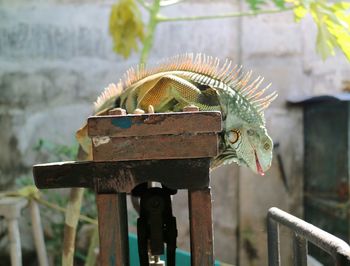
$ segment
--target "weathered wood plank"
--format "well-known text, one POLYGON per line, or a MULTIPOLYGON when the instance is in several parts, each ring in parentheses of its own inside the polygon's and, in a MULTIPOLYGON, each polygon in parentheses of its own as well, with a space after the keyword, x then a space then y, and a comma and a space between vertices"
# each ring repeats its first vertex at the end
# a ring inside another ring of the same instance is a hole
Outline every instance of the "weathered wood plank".
POLYGON ((96 197, 98 213, 99 236, 100 244, 100 250, 99 259, 100 265, 107 266, 129 266, 129 255, 128 232, 126 198, 126 193, 120 193, 118 194, 97 194, 96 197))
POLYGON ((139 160, 162 159, 198 158, 209 157, 215 157, 218 153, 218 136, 213 133, 211 134, 185 135, 165 135, 142 137, 114 138, 105 138, 93 139, 93 157, 95 161, 113 161, 139 160))
MULTIPOLYGON (((52 163, 38 164, 33 166, 33 173, 35 185, 40 189, 61 188, 86 187, 93 188, 94 184, 94 178, 96 175, 95 169, 96 171, 100 168, 104 169, 104 164, 97 165, 92 161, 77 162, 75 161, 68 161, 66 162, 56 162, 52 163)), ((97 173, 98 177, 101 175, 97 173)))
POLYGON ((40 164, 33 167, 33 172, 35 184, 39 189, 54 188, 88 187, 92 188, 101 193, 130 192, 137 185, 149 181, 160 182, 172 189, 196 189, 203 188, 209 185, 209 172, 210 158, 199 158, 195 159, 156 160, 109 162, 93 162, 95 161, 40 164))
POLYGON ((90 137, 99 136, 119 137, 142 136, 147 136, 169 134, 200 133, 204 133, 221 132, 221 112, 182 112, 180 113, 161 113, 137 115, 115 116, 111 115, 107 116, 93 116, 88 119, 88 132, 90 137))
POLYGON ((214 265, 213 244, 213 231, 212 216, 211 193, 210 188, 206 188, 201 190, 188 190, 189 206, 190 232, 191 246, 191 266, 210 266, 214 265))

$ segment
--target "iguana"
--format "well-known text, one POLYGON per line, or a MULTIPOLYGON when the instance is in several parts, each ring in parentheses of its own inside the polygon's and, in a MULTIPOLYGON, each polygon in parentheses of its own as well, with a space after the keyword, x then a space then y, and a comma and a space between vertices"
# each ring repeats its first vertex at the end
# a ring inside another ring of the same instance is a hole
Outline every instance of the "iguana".
MULTIPOLYGON (((129 113, 141 111, 148 112, 150 107, 156 112, 172 112, 181 111, 186 105, 196 105, 202 111, 216 110, 221 111, 223 120, 223 130, 221 137, 218 156, 213 159, 211 166, 215 167, 233 162, 247 166, 256 173, 263 174, 271 166, 273 143, 266 130, 263 112, 277 96, 276 91, 264 97, 264 93, 269 87, 258 89, 264 78, 259 77, 249 84, 252 72, 242 73, 241 67, 231 67, 231 61, 227 61, 221 66, 219 59, 199 54, 195 56, 191 54, 185 54, 169 59, 165 62, 149 69, 139 66, 136 70, 132 68, 125 73, 124 80, 119 81, 118 85, 110 84, 95 101, 95 115, 107 114, 110 109, 117 107, 122 107, 129 113)), ((87 159, 91 159, 91 142, 87 135, 87 128, 85 124, 76 134, 78 141, 86 154, 87 159)))
MULTIPOLYGON (((263 97, 269 86, 263 89, 258 89, 264 79, 259 77, 249 84, 252 72, 242 73, 241 67, 231 67, 232 63, 228 60, 221 66, 219 59, 199 54, 195 56, 189 53, 172 58, 157 66, 147 69, 142 66, 127 71, 123 81, 108 86, 97 99, 95 103, 95 115, 107 115, 109 110, 118 107, 122 107, 129 113, 154 111, 159 112, 172 112, 181 111, 185 106, 194 105, 203 111, 214 110, 221 111, 223 120, 223 130, 220 136, 219 155, 212 160, 211 168, 233 162, 247 166, 255 172, 262 175, 271 166, 273 143, 266 130, 263 112, 277 96, 275 92, 263 97)), ((71 190, 69 203, 67 209, 64 239, 63 265, 73 265, 74 245, 75 234, 82 197, 83 189, 76 188, 71 190)), ((87 124, 78 130, 76 136, 80 145, 78 160, 92 160, 92 154, 91 141, 87 134, 87 124)))

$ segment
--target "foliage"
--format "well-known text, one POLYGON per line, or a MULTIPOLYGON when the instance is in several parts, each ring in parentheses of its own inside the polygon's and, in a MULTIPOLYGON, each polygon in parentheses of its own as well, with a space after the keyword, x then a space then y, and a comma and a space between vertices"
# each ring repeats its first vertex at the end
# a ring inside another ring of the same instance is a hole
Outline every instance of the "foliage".
POLYGON ((141 15, 137 5, 134 0, 121 0, 112 6, 111 15, 110 13, 109 31, 113 39, 114 47, 114 51, 122 55, 126 58, 130 56, 132 50, 138 51, 138 40, 142 41, 144 37, 144 27, 143 23, 141 19, 141 15))
MULTIPOLYGON (((56 211, 46 207, 41 208, 41 213, 43 220, 47 225, 45 232, 45 242, 48 254, 50 254, 53 258, 55 265, 61 265, 61 251, 63 247, 62 238, 64 230, 64 217, 61 213, 57 213, 56 211)), ((56 191, 43 191, 44 197, 50 202, 58 206, 62 207, 66 206, 68 199, 60 193, 56 191)))
MULTIPOLYGON (((266 1, 264 0, 245 0, 248 4, 251 10, 261 10, 264 5, 266 5, 266 1)), ((272 0, 276 7, 281 9, 285 8, 285 4, 284 0, 272 0)))
POLYGON ((76 142, 72 145, 71 146, 54 143, 50 141, 41 139, 40 138, 37 144, 32 148, 39 153, 42 153, 47 154, 52 156, 55 161, 73 160, 76 158, 78 147, 78 143, 76 142))
MULTIPOLYGON (((63 248, 63 241, 62 237, 64 234, 64 214, 58 214, 56 210, 45 207, 43 210, 43 215, 46 221, 49 225, 49 234, 47 234, 47 241, 46 241, 48 252, 54 256, 55 265, 61 265, 61 256, 63 248)), ((46 140, 40 139, 34 149, 38 152, 51 155, 55 161, 75 160, 78 148, 78 144, 76 143, 71 146, 59 144, 46 140)), ((68 201, 68 197, 62 193, 62 190, 41 190, 43 193, 43 197, 49 202, 59 207, 64 208, 67 206, 68 201)), ((95 200, 95 196, 92 191, 86 190, 85 193, 85 199, 81 208, 81 213, 90 217, 96 217, 97 214, 95 200)), ((75 252, 75 257, 81 260, 85 260, 85 255, 79 252, 75 252)), ((78 231, 86 222, 83 221, 78 224, 78 231)))
MULTIPOLYGON (((46 248, 48 253, 53 259, 55 265, 60 265, 61 262, 62 238, 64 227, 64 218, 62 214, 56 212, 56 210, 43 206, 41 209, 41 215, 43 219, 44 225, 44 231, 46 248)), ((59 191, 52 191, 42 190, 38 191, 33 182, 33 178, 30 176, 24 176, 16 180, 16 185, 19 189, 15 192, 8 193, 7 196, 14 196, 38 199, 43 198, 52 204, 59 207, 64 208, 67 203, 67 197, 63 196, 59 191)))
MULTIPOLYGON (((42 204, 41 212, 45 226, 45 240, 48 253, 53 257, 54 265, 61 265, 61 255, 63 248, 63 241, 62 237, 64 232, 64 212, 68 202, 67 191, 61 190, 38 190, 34 185, 32 176, 24 176, 16 180, 16 185, 19 189, 14 192, 7 193, 6 196, 13 196, 31 198, 42 204)), ((75 160, 78 147, 76 143, 70 146, 59 144, 46 140, 40 139, 33 149, 41 154, 49 154, 52 160, 58 161, 75 160)), ((83 204, 81 210, 85 217, 96 217, 97 213, 95 201, 95 195, 93 191, 86 190, 83 204)), ((85 259, 86 255, 80 252, 75 252, 75 258, 81 261, 85 259)), ((84 224, 89 222, 85 219, 79 223, 78 231, 84 224)), ((90 219, 96 224, 96 220, 90 219)))
POLYGON ((294 10, 295 18, 297 22, 299 21, 309 13, 312 15, 313 19, 317 26, 318 32, 317 34, 316 47, 317 52, 321 55, 324 60, 331 55, 335 55, 335 48, 340 48, 350 62, 350 13, 349 15, 350 7, 350 3, 341 2, 329 3, 324 0, 290 0, 296 7, 294 10))
POLYGON ((233 17, 253 16, 261 14, 269 14, 283 12, 293 10, 295 15, 296 22, 298 22, 309 13, 312 17, 318 29, 316 41, 316 50, 324 60, 328 57, 335 54, 335 49, 340 49, 350 62, 350 14, 349 16, 350 3, 338 1, 326 0, 245 0, 251 11, 244 11, 236 13, 218 14, 204 16, 178 17, 168 18, 160 13, 159 7, 166 6, 180 2, 171 0, 154 0, 151 4, 143 0, 137 0, 140 6, 144 7, 149 13, 150 18, 147 26, 147 30, 144 39, 144 26, 142 22, 138 6, 133 0, 119 0, 112 8, 110 19, 110 31, 113 38, 114 46, 114 50, 126 58, 130 55, 132 50, 137 51, 137 43, 139 39, 142 44, 141 63, 145 63, 152 44, 152 39, 158 23, 173 21, 189 21, 207 19, 217 19, 233 17), (276 9, 267 9, 267 6, 272 2, 276 9))
POLYGON ((246 1, 251 9, 254 10, 260 10, 262 5, 266 4, 265 3, 265 1, 263 0, 246 0, 246 1))
MULTIPOLYGON (((64 224, 65 226, 64 215, 67 210, 66 207, 68 202, 67 191, 57 190, 38 190, 34 185, 32 176, 23 176, 20 178, 16 179, 16 186, 18 190, 1 194, 0 196, 4 196, 23 197, 36 200, 42 206, 41 211, 45 227, 45 239, 47 251, 53 259, 55 265, 62 265, 62 259, 61 255, 63 248, 64 224)), ((70 146, 54 143, 48 140, 40 139, 33 149, 41 154, 50 154, 52 159, 56 161, 75 160, 78 146, 77 144, 70 146)), ((82 215, 78 215, 80 220, 77 231, 81 229, 83 225, 90 224, 97 225, 97 211, 95 201, 95 193, 87 188, 84 193, 84 200, 82 204, 81 211, 82 215)), ((95 234, 91 239, 90 252, 76 250, 74 254, 76 261, 84 262, 88 265, 95 265, 95 261, 96 257, 91 257, 98 242, 95 234)), ((128 210, 129 226, 134 227, 136 226, 137 215, 134 210, 128 210)), ((96 229, 93 233, 96 234, 96 229)))

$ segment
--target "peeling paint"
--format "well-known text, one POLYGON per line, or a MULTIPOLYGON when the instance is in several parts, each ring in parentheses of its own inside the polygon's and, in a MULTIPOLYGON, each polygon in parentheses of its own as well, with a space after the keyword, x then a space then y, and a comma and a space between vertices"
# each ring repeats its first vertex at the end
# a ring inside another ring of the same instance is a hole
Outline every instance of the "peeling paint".
POLYGON ((132 121, 130 117, 124 116, 126 117, 119 117, 111 120, 113 121, 111 121, 112 125, 113 125, 120 128, 125 129, 130 128, 132 125, 132 121))
POLYGON ((104 137, 94 137, 92 140, 95 147, 109 143, 111 141, 110 137, 106 136, 102 136, 104 137))

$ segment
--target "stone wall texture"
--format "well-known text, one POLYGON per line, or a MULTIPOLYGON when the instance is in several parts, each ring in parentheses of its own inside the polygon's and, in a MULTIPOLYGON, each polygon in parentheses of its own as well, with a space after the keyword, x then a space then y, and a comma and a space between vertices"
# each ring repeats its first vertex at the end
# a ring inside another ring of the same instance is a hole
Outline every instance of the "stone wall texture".
MULTIPOLYGON (((315 54, 315 28, 309 16, 299 24, 294 23, 292 13, 277 14, 243 18, 189 22, 168 22, 159 25, 155 37, 155 44, 150 55, 150 62, 156 62, 162 58, 185 52, 201 52, 221 58, 228 58, 259 75, 265 76, 266 83, 272 82, 272 88, 278 91, 279 97, 266 113, 267 126, 275 142, 279 142, 289 187, 287 192, 281 177, 278 162, 274 159, 272 169, 263 177, 252 174, 249 170, 235 166, 226 166, 213 172, 212 182, 214 213, 215 251, 217 259, 236 265, 267 265, 266 228, 265 217, 269 207, 276 206, 302 217, 302 180, 303 159, 302 114, 300 109, 285 105, 288 98, 340 92, 345 81, 350 79, 350 67, 342 55, 338 54, 324 62, 315 54)), ((108 34, 108 23, 110 8, 114 1, 106 0, 50 0, 46 1, 20 0, 0 0, 0 189, 10 189, 16 178, 29 173, 32 165, 41 162, 40 157, 33 148, 40 138, 62 144, 74 143, 74 133, 92 111, 92 102, 105 86, 112 82, 117 82, 125 70, 138 62, 138 55, 134 54, 127 60, 113 53, 111 39, 108 34)), ((247 8, 237 0, 205 1, 193 0, 163 9, 168 16, 222 13, 247 8)), ((182 191, 174 199, 174 213, 178 217, 179 233, 178 246, 189 250, 188 237, 188 219, 186 193, 182 191)), ((289 245, 283 245, 283 257, 288 263, 290 256, 289 245)), ((288 238, 287 230, 282 236, 282 240, 288 238)))

